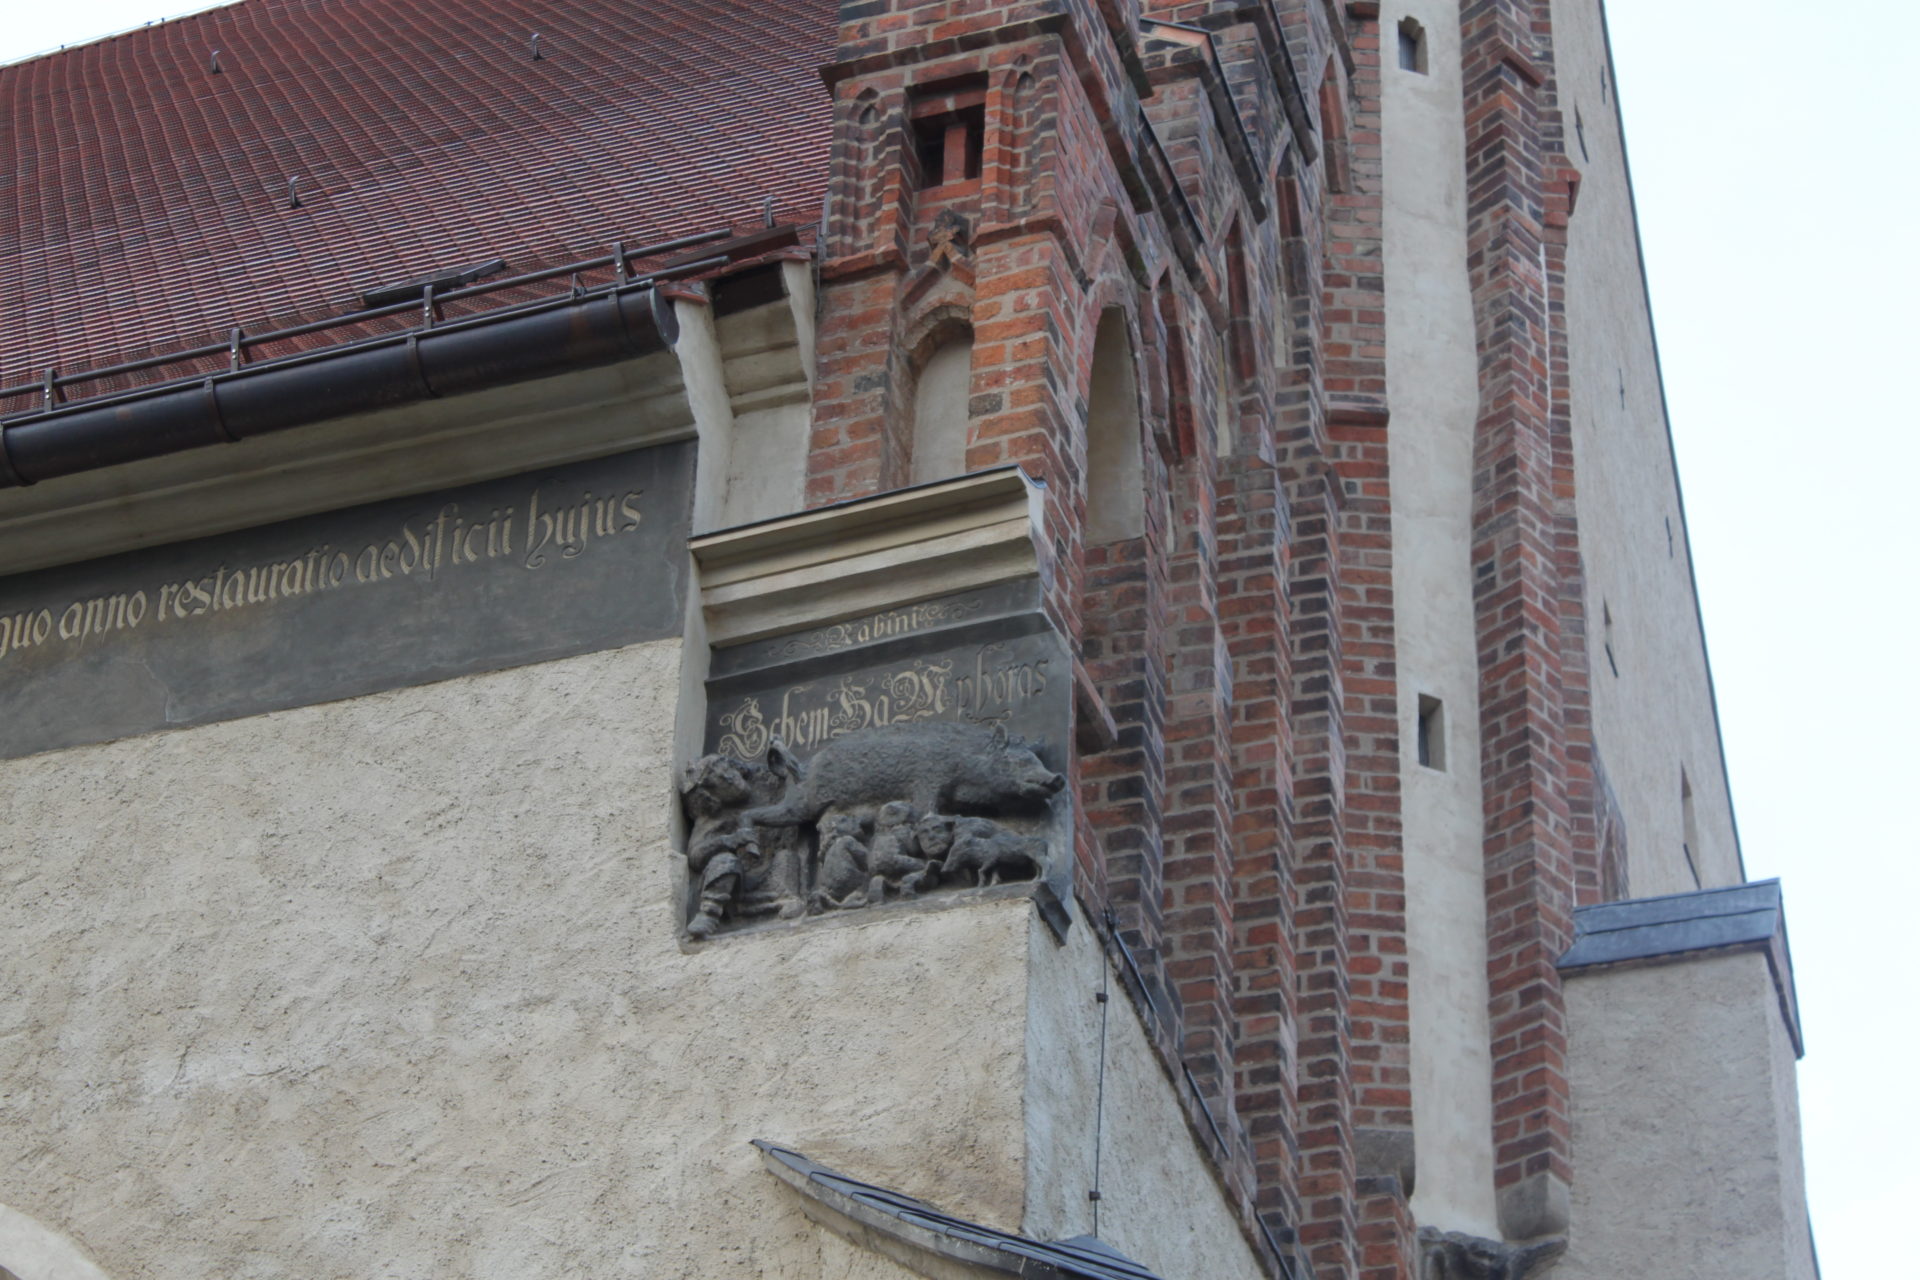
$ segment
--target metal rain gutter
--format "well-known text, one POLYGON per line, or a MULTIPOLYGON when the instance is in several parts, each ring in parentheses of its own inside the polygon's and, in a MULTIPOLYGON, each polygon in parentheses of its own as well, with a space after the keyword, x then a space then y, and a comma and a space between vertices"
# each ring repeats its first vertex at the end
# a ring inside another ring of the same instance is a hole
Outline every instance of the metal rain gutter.
POLYGON ((430 303, 425 323, 408 331, 301 354, 67 408, 53 408, 0 423, 0 490, 344 417, 611 364, 673 347, 679 333, 671 304, 648 282, 633 282, 457 320, 434 322, 430 303))

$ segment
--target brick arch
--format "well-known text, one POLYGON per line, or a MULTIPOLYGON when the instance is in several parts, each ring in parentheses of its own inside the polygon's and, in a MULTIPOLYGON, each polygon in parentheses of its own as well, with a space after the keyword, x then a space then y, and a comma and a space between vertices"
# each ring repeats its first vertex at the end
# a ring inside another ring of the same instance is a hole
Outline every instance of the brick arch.
MULTIPOLYGON (((1091 388, 1093 355, 1099 327, 1109 311, 1118 311, 1122 314, 1138 373, 1150 348, 1142 318, 1147 299, 1128 271, 1117 249, 1109 244, 1094 267, 1094 278, 1084 297, 1079 316, 1079 331, 1084 337, 1076 375, 1076 395, 1084 411, 1091 388)), ((1147 379, 1137 378, 1138 411, 1143 430, 1150 431, 1153 418, 1154 400, 1148 393, 1147 379)))
POLYGON ((1151 435, 1150 408, 1141 372, 1144 344, 1137 310, 1113 305, 1097 311, 1080 396, 1085 469, 1083 486, 1089 546, 1151 537, 1147 517, 1150 480, 1148 443, 1151 435), (1127 376, 1132 384, 1117 396, 1110 380, 1127 376), (1103 344, 1116 340, 1124 349, 1115 351, 1103 344))
POLYGON ((1163 274, 1154 291, 1164 338, 1161 360, 1165 396, 1164 419, 1164 448, 1172 463, 1195 457, 1199 448, 1191 361, 1187 348, 1183 308, 1175 290, 1169 286, 1163 274))
POLYGON ((970 306, 954 300, 940 300, 932 303, 915 313, 903 318, 898 346, 904 369, 910 376, 917 376, 934 350, 964 333, 971 334, 973 327, 973 316, 970 306))

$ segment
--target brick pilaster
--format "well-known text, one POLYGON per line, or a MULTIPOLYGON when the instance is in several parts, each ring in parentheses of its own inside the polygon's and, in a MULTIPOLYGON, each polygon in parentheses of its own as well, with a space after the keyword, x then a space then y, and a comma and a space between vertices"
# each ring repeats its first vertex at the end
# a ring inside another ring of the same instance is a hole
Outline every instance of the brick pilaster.
POLYGON ((1292 484, 1289 633, 1293 682, 1290 711, 1293 729, 1294 873, 1298 902, 1293 920, 1298 989, 1298 1111, 1300 1236, 1317 1272, 1332 1276, 1353 1276, 1356 1244, 1349 990, 1345 708, 1340 617, 1339 491, 1337 479, 1323 462, 1299 472, 1292 484))
POLYGON ((1546 165, 1541 74, 1533 0, 1472 0, 1462 9, 1463 77, 1466 97, 1469 264, 1480 356, 1480 406, 1476 429, 1472 562, 1481 690, 1480 714, 1494 1081, 1494 1146, 1503 1231, 1517 1238, 1563 1228, 1570 1175, 1565 1011, 1553 962, 1570 941, 1574 877, 1567 780, 1559 527, 1556 510, 1549 268, 1544 234, 1546 165))
POLYGON ((1234 896, 1230 706, 1233 678, 1221 629, 1218 598, 1213 449, 1205 447, 1175 470, 1166 643, 1171 686, 1168 699, 1164 893, 1168 978, 1180 1000, 1182 1016, 1181 1056, 1215 1106, 1232 1110, 1236 1029, 1233 1019, 1234 896))
POLYGON ((1259 1208, 1272 1229, 1291 1230, 1300 1219, 1296 1172, 1300 1153, 1295 1120, 1297 1042, 1293 929, 1296 902, 1293 851, 1292 736, 1287 712, 1292 680, 1287 623, 1288 500, 1277 469, 1266 459, 1243 453, 1222 461, 1218 482, 1219 612, 1233 672, 1232 757, 1235 936, 1236 1104, 1251 1144, 1259 1208))

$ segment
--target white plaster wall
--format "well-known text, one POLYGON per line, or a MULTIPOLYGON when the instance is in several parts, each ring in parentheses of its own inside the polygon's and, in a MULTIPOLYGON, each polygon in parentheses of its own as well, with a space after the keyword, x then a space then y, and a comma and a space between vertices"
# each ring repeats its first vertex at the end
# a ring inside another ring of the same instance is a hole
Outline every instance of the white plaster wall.
POLYGON ((762 1136, 963 1214, 1012 1225, 1022 1211, 1029 905, 1012 902, 736 937, 683 953, 676 928, 670 756, 682 651, 674 640, 0 765, 4 857, 0 1127, 9 1205, 70 1237, 112 1277, 512 1278, 898 1275, 876 1261, 850 1262, 767 1172, 747 1141, 762 1136))
POLYGON ((1178 1095, 1116 975, 1108 989, 1103 1104, 1096 1110, 1101 1078, 1101 991, 1105 964, 1098 941, 1084 922, 1076 922, 1062 946, 1036 917, 1029 934, 1030 1012, 1027 1028, 1026 1128, 1027 1190, 1024 1233, 1038 1239, 1062 1239, 1094 1232, 1093 1207, 1086 1194, 1094 1186, 1096 1119, 1099 1115, 1099 1235, 1108 1245, 1170 1280, 1258 1280, 1264 1274, 1215 1175, 1211 1160, 1186 1124, 1178 1095))
POLYGON ((1419 0, 1380 15, 1389 54, 1383 77, 1384 223, 1394 582, 1399 670, 1405 865, 1408 899, 1409 987, 1416 1157, 1413 1211, 1421 1224, 1498 1236, 1493 1186, 1491 1091, 1477 665, 1470 557, 1474 431, 1478 402, 1476 339, 1466 258, 1465 166, 1457 0, 1419 0), (1415 748, 1419 694, 1441 699, 1446 731, 1444 769, 1421 766, 1415 748), (1420 21, 1428 41, 1427 75, 1400 69, 1391 42, 1402 18, 1420 21))
POLYGON ((921 1274, 904 1266, 865 1244, 852 1242, 823 1227, 815 1227, 814 1231, 819 1240, 820 1266, 816 1274, 836 1280, 924 1280, 921 1274))
POLYGON ((1610 1280, 1621 1275, 1671 1275, 1707 1280, 1811 1280, 1814 1273, 1803 1194, 1793 1055, 1763 954, 1707 955, 1664 965, 1576 975, 1567 981, 1573 1138, 1572 1229, 1568 1253, 1552 1272, 1555 1280, 1610 1280))
POLYGON ((1682 852, 1681 769, 1693 787, 1701 847, 1694 851, 1703 887, 1743 880, 1737 852, 1659 383, 1610 70, 1607 66, 1599 0, 1556 0, 1551 4, 1556 72, 1570 155, 1583 178, 1569 229, 1567 297, 1578 516, 1586 573, 1595 738, 1626 821, 1631 895, 1638 897, 1695 889, 1682 852), (1612 612, 1616 677, 1602 648, 1602 603, 1612 612), (1583 160, 1574 128, 1577 111, 1588 151, 1583 160))
POLYGON ((19 1280, 106 1280, 104 1274, 66 1237, 16 1210, 0 1204, 0 1266, 19 1280))

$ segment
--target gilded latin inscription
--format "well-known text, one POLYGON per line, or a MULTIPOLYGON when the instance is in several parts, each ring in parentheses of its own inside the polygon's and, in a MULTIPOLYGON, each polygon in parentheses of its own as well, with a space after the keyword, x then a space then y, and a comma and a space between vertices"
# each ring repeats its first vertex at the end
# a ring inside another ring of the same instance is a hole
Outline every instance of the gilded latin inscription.
POLYGON ((345 547, 322 543, 300 555, 266 563, 233 567, 221 563, 202 574, 69 603, 0 616, 0 663, 10 655, 63 642, 73 645, 118 633, 224 613, 401 578, 433 579, 461 566, 501 560, 532 573, 580 556, 594 543, 633 534, 646 522, 639 489, 604 495, 584 490, 577 499, 557 505, 534 489, 524 504, 471 510, 449 501, 431 516, 405 520, 383 537, 345 547))

